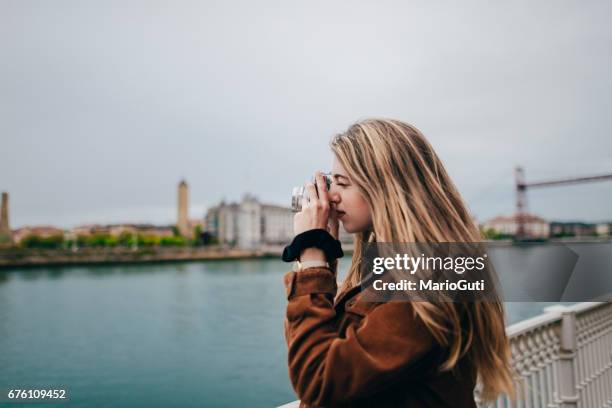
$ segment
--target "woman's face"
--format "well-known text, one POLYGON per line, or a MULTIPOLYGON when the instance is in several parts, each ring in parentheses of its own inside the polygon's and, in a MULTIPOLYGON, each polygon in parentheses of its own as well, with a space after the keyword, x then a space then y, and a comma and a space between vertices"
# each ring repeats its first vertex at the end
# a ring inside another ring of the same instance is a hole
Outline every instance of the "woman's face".
POLYGON ((366 201, 356 185, 352 182, 347 173, 334 154, 331 172, 333 179, 329 192, 330 201, 335 208, 338 214, 338 218, 342 223, 345 229, 349 233, 355 233, 367 230, 372 228, 372 219, 369 207, 366 201))

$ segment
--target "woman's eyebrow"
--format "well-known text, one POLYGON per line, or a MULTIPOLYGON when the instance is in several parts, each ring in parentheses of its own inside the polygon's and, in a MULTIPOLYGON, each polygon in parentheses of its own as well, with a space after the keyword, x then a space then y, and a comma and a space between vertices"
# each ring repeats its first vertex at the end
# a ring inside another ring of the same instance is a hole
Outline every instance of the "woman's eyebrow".
POLYGON ((339 178, 343 178, 347 180, 349 180, 349 178, 347 176, 340 174, 335 173, 337 174, 333 174, 333 177, 337 179, 339 178))

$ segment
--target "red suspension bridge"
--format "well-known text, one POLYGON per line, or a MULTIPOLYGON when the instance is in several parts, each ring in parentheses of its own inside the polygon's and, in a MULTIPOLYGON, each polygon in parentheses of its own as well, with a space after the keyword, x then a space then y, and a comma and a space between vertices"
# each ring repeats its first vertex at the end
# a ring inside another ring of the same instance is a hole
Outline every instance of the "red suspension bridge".
POLYGON ((527 202, 526 197, 527 189, 558 186, 563 185, 612 180, 612 173, 599 175, 576 177, 530 182, 525 181, 524 171, 522 167, 515 167, 515 174, 516 202, 517 234, 519 238, 525 237, 525 227, 527 211, 527 202))

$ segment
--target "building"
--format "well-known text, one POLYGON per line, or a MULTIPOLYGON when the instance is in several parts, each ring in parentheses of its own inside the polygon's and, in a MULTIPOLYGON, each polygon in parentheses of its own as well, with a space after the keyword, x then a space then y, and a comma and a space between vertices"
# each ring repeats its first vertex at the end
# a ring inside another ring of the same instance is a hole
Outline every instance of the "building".
POLYGON ((261 203, 253 195, 245 194, 240 203, 227 203, 223 200, 216 206, 209 209, 205 217, 204 230, 217 238, 220 243, 247 249, 254 249, 262 245, 279 244, 285 244, 292 236, 293 213, 290 208, 261 203))
POLYGON ((9 197, 7 192, 2 192, 0 207, 0 243, 4 242, 8 242, 12 241, 12 236, 10 227, 9 216, 9 197))
POLYGON ((44 225, 40 226, 28 226, 17 229, 12 233, 13 241, 17 244, 21 243, 23 239, 29 236, 36 236, 40 238, 49 238, 55 236, 64 236, 64 230, 53 226, 44 225))
POLYGON ((208 210, 205 219, 205 230, 218 239, 219 243, 247 249, 253 249, 263 245, 285 244, 292 239, 293 219, 293 213, 290 208, 269 204, 261 204, 254 195, 245 194, 239 203, 227 203, 223 200, 217 205, 208 210))
MULTIPOLYGON (((226 203, 224 199, 217 205, 208 209, 204 223, 204 230, 218 239, 219 243, 247 249, 253 249, 265 245, 287 245, 294 238, 293 227, 294 213, 291 208, 277 205, 260 203, 257 198, 249 194, 245 194, 239 203, 226 203)), ((347 233, 341 226, 339 235, 342 242, 352 242, 352 235, 347 233)))
POLYGON ((269 204, 262 204, 262 211, 261 215, 262 219, 262 234, 265 238, 266 242, 270 244, 278 244, 285 245, 293 238, 293 222, 294 214, 289 208, 281 206, 269 204))
POLYGON ((111 235, 111 225, 91 224, 84 224, 76 226, 70 230, 70 233, 75 236, 83 236, 100 235, 104 234, 107 235, 111 235))
POLYGON ((597 235, 596 227, 595 224, 590 223, 578 222, 562 222, 556 221, 550 223, 550 233, 551 237, 580 237, 593 236, 597 235))
POLYGON ((189 222, 189 189, 187 184, 185 180, 181 180, 178 187, 177 214, 177 228, 180 234, 184 237, 188 238, 192 238, 193 231, 190 227, 189 222))
POLYGON ((74 227, 70 231, 70 235, 75 236, 108 235, 118 237, 124 233, 156 236, 163 237, 173 236, 173 226, 158 226, 150 224, 112 224, 108 225, 92 224, 87 224, 74 227))
MULTIPOLYGON (((489 220, 482 224, 482 228, 484 231, 491 229, 500 234, 512 236, 516 236, 518 231, 518 213, 510 216, 497 216, 489 220)), ((526 237, 533 238, 548 238, 550 233, 550 226, 548 222, 542 218, 532 214, 523 214, 524 233, 526 237)))
POLYGON ((237 203, 226 203, 223 199, 219 205, 209 208, 205 216, 204 223, 204 230, 218 239, 219 243, 233 246, 237 244, 238 230, 238 224, 237 215, 240 210, 240 205, 237 203))
POLYGON ((595 228, 596 228, 596 232, 598 236, 611 236, 612 234, 612 222, 601 222, 603 223, 598 223, 595 228))
POLYGON ((238 230, 237 243, 239 248, 255 248, 264 243, 268 243, 266 237, 263 233, 264 228, 264 223, 262 219, 262 210, 261 205, 254 196, 247 194, 243 197, 238 215, 238 230))

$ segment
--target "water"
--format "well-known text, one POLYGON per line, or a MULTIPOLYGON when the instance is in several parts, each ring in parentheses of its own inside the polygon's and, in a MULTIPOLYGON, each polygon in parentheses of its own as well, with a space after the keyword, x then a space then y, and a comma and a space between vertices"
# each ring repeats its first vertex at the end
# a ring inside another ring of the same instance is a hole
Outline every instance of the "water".
MULTIPOLYGON (((264 407, 275 406, 297 399, 288 380, 283 323, 286 303, 282 276, 288 269, 288 265, 273 259, 136 265, 42 268, 0 272, 0 388, 17 387, 67 387, 71 397, 71 402, 44 406, 102 407, 197 407, 264 407)), ((538 314, 545 304, 516 303, 507 305, 509 323, 538 314)), ((348 265, 348 257, 340 266, 342 276, 348 265)), ((12 406, 25 407, 29 405, 20 403, 12 406)))
POLYGON ((72 406, 106 407, 229 406, 268 406, 295 399, 286 374, 283 323, 285 301, 282 275, 285 265, 275 260, 254 260, 127 266, 109 266, 24 270, 4 274, 0 292, 0 386, 66 385, 72 395, 72 406))

